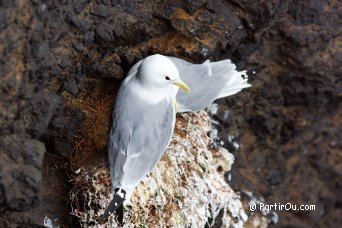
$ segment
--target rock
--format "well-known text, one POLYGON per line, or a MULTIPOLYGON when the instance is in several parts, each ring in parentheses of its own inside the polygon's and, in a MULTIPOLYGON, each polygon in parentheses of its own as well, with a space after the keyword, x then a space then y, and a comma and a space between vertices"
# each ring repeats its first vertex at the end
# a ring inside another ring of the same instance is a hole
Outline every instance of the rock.
POLYGON ((111 41, 114 39, 112 30, 111 29, 109 25, 105 24, 101 24, 96 27, 96 33, 100 39, 100 41, 106 41, 104 42, 111 41))
POLYGON ((45 140, 50 144, 54 153, 59 155, 62 157, 68 158, 74 149, 75 135, 81 135, 83 128, 81 124, 85 118, 85 114, 76 107, 71 107, 67 106, 69 107, 64 107, 57 112, 52 119, 49 128, 49 133, 45 136, 45 140))
POLYGON ((38 138, 42 136, 45 133, 53 115, 62 101, 58 95, 52 93, 48 93, 43 91, 40 96, 35 98, 32 102, 29 108, 24 111, 23 113, 26 126, 26 131, 28 131, 33 137, 38 138))
POLYGON ((204 5, 207 1, 208 0, 194 0, 196 1, 190 0, 186 0, 187 8, 189 12, 190 13, 192 14, 193 13, 199 8, 204 5))
POLYGON ((73 2, 73 7, 76 13, 79 13, 83 11, 89 3, 89 1, 87 0, 77 0, 73 2))
MULTIPOLYGON (((107 0, 43 1, 1 0, 0 8, 0 137, 9 140, 15 139, 13 143, 5 143, 6 147, 1 147, 1 173, 9 182, 0 184, 0 227, 43 225, 45 211, 51 221, 56 222, 54 215, 59 215, 59 226, 75 226, 63 200, 71 187, 67 178, 58 181, 43 179, 44 198, 40 198, 39 175, 52 177, 69 172, 68 167, 76 167, 75 154, 87 155, 91 150, 97 153, 85 158, 90 164, 95 157, 105 156, 110 113, 119 84, 133 64, 151 54, 158 53, 180 57, 199 64, 208 58, 212 60, 231 59, 240 70, 261 65, 266 67, 252 83, 253 87, 236 96, 220 101, 219 110, 215 117, 218 136, 228 150, 234 153, 235 163, 231 172, 227 176, 236 190, 249 190, 271 203, 288 200, 300 203, 314 202, 319 209, 304 214, 284 211, 279 213, 278 226, 310 226, 335 227, 339 225, 339 149, 340 127, 339 96, 341 64, 339 22, 340 8, 337 1, 328 2, 312 0, 298 2, 291 0, 260 0, 252 4, 248 1, 211 1, 199 0, 161 1, 156 8, 154 2, 107 0), (40 151, 32 139, 44 143, 52 160, 40 169, 39 157, 26 152, 25 157, 12 148, 20 146, 28 151, 40 151), (14 196, 11 183, 17 187, 18 197, 14 196), (5 168, 7 164, 23 169, 5 168), (228 109, 229 118, 225 120, 225 113, 228 109), (8 203, 5 197, 15 200, 8 203), (42 207, 36 208, 38 200, 42 207)), ((265 219, 250 215, 255 224, 265 224, 265 219)), ((219 226, 222 220, 209 221, 219 226)), ((218 218, 225 214, 220 210, 218 218)))
MULTIPOLYGON (((143 180, 133 193, 131 200, 132 204, 131 209, 126 209, 124 222, 126 226, 140 226, 144 224, 148 226, 162 226, 162 225, 187 227, 191 225, 198 227, 211 226, 215 223, 225 227, 233 226, 240 227, 248 220, 240 201, 240 197, 225 182, 223 173, 230 169, 234 158, 224 149, 215 152, 215 160, 212 153, 208 148, 210 141, 206 134, 210 128, 209 116, 204 111, 192 114, 185 114, 177 120, 176 132, 170 145, 164 156, 147 178, 143 180), (221 172, 217 171, 216 160, 220 160, 221 172)), ((81 226, 94 227, 101 225, 100 218, 110 200, 110 185, 109 172, 106 166, 100 165, 101 161, 98 165, 77 167, 77 175, 73 180, 75 187, 71 194, 71 200, 74 204, 73 211, 80 219, 81 226), (87 204, 77 204, 80 202, 87 202, 87 204), (98 205, 96 207, 86 205, 98 205)), ((114 218, 110 217, 106 225, 117 226, 114 218)))
POLYGON ((84 46, 80 43, 76 43, 75 42, 74 47, 77 51, 82 52, 84 50, 84 46))
POLYGON ((71 59, 67 56, 62 56, 59 62, 59 66, 63 68, 64 68, 70 65, 71 63, 71 59))
POLYGON ((84 34, 84 43, 86 46, 90 46, 94 41, 94 31, 90 31, 84 34))
POLYGON ((121 62, 120 58, 116 55, 112 55, 114 56, 106 56, 102 59, 98 59, 94 65, 92 66, 92 70, 95 75, 96 73, 97 78, 112 78, 119 79, 123 77, 123 71, 119 64, 121 62))
POLYGON ((75 77, 70 76, 70 77, 66 79, 66 82, 65 80, 63 87, 64 85, 65 90, 73 94, 74 95, 76 95, 78 92, 79 91, 75 77))
POLYGON ((79 17, 76 16, 71 19, 72 24, 82 31, 83 32, 84 32, 88 31, 91 27, 92 26, 91 22, 79 17))
POLYGON ((130 50, 125 53, 124 56, 125 61, 126 61, 130 64, 128 65, 132 65, 137 62, 141 59, 142 59, 142 56, 140 52, 139 51, 132 49, 134 50, 130 50))
MULTIPOLYGON (((234 189, 244 189, 265 198, 265 202, 270 204, 288 202, 298 205, 303 204, 316 204, 316 210, 300 213, 296 211, 272 211, 278 215, 277 226, 328 226, 339 220, 335 213, 339 209, 334 206, 339 188, 333 185, 337 180, 341 169, 336 165, 332 165, 338 160, 337 152, 329 146, 329 141, 335 141, 335 137, 342 137, 337 132, 341 129, 337 115, 341 115, 338 105, 337 91, 340 84, 337 79, 341 71, 338 62, 339 57, 335 53, 338 41, 335 30, 337 21, 333 19, 328 22, 327 18, 337 18, 337 7, 322 2, 312 1, 301 2, 298 6, 294 1, 282 1, 279 10, 287 14, 266 31, 259 41, 264 44, 259 51, 247 48, 240 48, 236 54, 252 63, 262 63, 265 67, 253 84, 253 88, 245 93, 245 97, 235 98, 229 98, 222 102, 222 109, 234 111, 230 118, 229 128, 219 128, 218 137, 225 137, 238 128, 240 132, 240 141, 242 147, 236 155, 236 162, 232 174, 232 185, 234 189), (322 171, 323 167, 329 167, 329 171, 322 171), (264 54, 266 50, 270 51, 268 56, 264 54), (330 77, 325 76, 329 70, 330 77)), ((252 18, 262 12, 266 15, 270 15, 274 13, 269 4, 265 1, 258 4, 266 4, 264 9, 246 18, 250 23, 252 18)), ((250 7, 239 1, 235 2, 245 6, 245 11, 250 7)), ((263 26, 259 23, 253 26, 263 26)), ((268 219, 271 225, 273 221, 268 219)))
POLYGON ((111 0, 102 0, 102 4, 106 5, 110 5, 111 4, 111 0))
POLYGON ((34 50, 35 52, 36 57, 39 59, 41 59, 47 55, 50 54, 50 49, 48 40, 46 40, 42 42, 36 50, 34 50))
POLYGON ((24 211, 32 207, 37 205, 39 201, 39 196, 35 193, 40 191, 41 184, 41 173, 40 169, 42 168, 43 157, 46 150, 44 144, 36 140, 26 139, 24 137, 17 135, 8 135, 5 137, 1 137, 0 142, 1 153, 0 154, 0 198, 1 206, 10 211, 24 211))
POLYGON ((91 14, 98 16, 103 17, 105 18, 110 16, 112 13, 110 9, 111 8, 104 5, 98 5, 94 7, 93 11, 91 11, 91 14))

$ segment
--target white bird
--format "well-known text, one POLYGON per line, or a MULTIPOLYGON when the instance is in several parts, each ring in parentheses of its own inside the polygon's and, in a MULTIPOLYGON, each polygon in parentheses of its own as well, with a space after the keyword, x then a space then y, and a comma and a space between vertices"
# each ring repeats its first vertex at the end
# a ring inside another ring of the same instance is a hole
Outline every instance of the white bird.
POLYGON ((104 218, 108 217, 112 212, 122 207, 123 203, 129 201, 132 192, 142 179, 146 177, 157 162, 161 159, 171 140, 176 120, 176 112, 195 111, 203 109, 211 105, 214 100, 226 96, 232 95, 249 86, 245 72, 239 72, 235 70, 235 65, 229 60, 214 62, 207 61, 202 64, 195 64, 173 57, 156 54, 148 57, 140 61, 133 66, 119 89, 113 112, 113 121, 109 137, 109 145, 108 149, 109 157, 110 174, 112 183, 112 188, 115 192, 112 200, 104 214, 104 218), (188 92, 178 91, 179 87, 188 92))

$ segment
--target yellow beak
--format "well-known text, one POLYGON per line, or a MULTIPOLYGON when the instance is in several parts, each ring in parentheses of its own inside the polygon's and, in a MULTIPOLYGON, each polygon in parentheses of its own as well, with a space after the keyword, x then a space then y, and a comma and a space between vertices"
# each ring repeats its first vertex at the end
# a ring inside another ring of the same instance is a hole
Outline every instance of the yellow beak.
POLYGON ((177 82, 172 83, 177 86, 178 86, 184 90, 188 92, 190 91, 190 88, 181 80, 180 80, 177 82))

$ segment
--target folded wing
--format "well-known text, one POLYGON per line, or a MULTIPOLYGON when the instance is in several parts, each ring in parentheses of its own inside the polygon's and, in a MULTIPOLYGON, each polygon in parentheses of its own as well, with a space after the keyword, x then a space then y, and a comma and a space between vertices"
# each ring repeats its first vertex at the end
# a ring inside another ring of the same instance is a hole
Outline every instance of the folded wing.
POLYGON ((202 110, 209 106, 217 99, 235 94, 243 89, 251 86, 247 81, 247 75, 245 71, 240 72, 236 70, 236 66, 229 59, 216 62, 211 62, 208 60, 201 64, 193 64, 184 60, 173 57, 168 57, 177 67, 182 79, 190 88, 190 93, 179 90, 176 97, 178 104, 178 112, 195 111, 202 110))

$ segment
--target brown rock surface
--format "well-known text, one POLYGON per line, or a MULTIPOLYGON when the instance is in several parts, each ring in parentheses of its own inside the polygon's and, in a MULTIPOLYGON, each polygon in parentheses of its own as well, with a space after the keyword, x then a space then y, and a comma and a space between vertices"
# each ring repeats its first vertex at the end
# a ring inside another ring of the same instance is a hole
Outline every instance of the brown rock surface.
POLYGON ((236 155, 236 162, 232 172, 232 185, 234 189, 252 192, 258 197, 264 197, 266 203, 272 204, 277 203, 308 204, 317 206, 315 211, 274 211, 279 215, 277 226, 314 227, 312 226, 329 227, 342 223, 340 216, 341 211, 339 195, 341 191, 341 145, 340 141, 342 128, 341 121, 342 110, 340 105, 341 95, 341 30, 337 29, 340 25, 337 18, 341 16, 341 6, 335 1, 326 2, 320 1, 290 1, 286 15, 282 18, 260 37, 260 44, 251 55, 248 46, 237 51, 238 55, 246 58, 248 63, 259 63, 265 65, 265 70, 259 74, 258 79, 254 81, 252 89, 244 92, 245 97, 229 98, 225 100, 219 101, 219 114, 214 117, 221 123, 219 127, 219 138, 224 141, 227 148, 234 151, 234 142, 240 142, 243 148, 232 154, 236 155), (229 118, 223 118, 228 109, 229 118))
MULTIPOLYGON (((237 165, 233 166, 232 179, 235 189, 252 191, 258 195, 264 195, 267 202, 279 202, 290 200, 297 203, 306 202, 319 205, 319 209, 309 213, 280 212, 279 225, 308 225, 335 226, 339 225, 340 202, 337 194, 341 191, 338 177, 341 173, 340 161, 341 115, 340 107, 341 71, 341 34, 338 23, 342 7, 335 1, 306 0, 301 2, 288 0, 254 1, 194 1, 190 0, 170 1, 156 1, 76 0, 72 1, 12 0, 1 0, 0 5, 0 210, 0 226, 8 224, 42 224, 44 217, 58 218, 57 223, 70 224, 65 212, 67 201, 64 195, 70 188, 68 180, 81 161, 73 159, 86 148, 102 158, 106 157, 106 137, 110 111, 118 85, 133 63, 153 53, 167 54, 198 62, 208 58, 217 59, 230 58, 242 69, 264 63, 265 69, 253 83, 254 87, 238 97, 220 101, 220 111, 214 118, 220 120, 219 135, 229 150, 235 149, 226 137, 232 134, 243 146, 236 156, 237 165), (226 109, 233 113, 228 120, 223 117, 226 109)), ((82 158, 91 161, 86 152, 82 158)))

